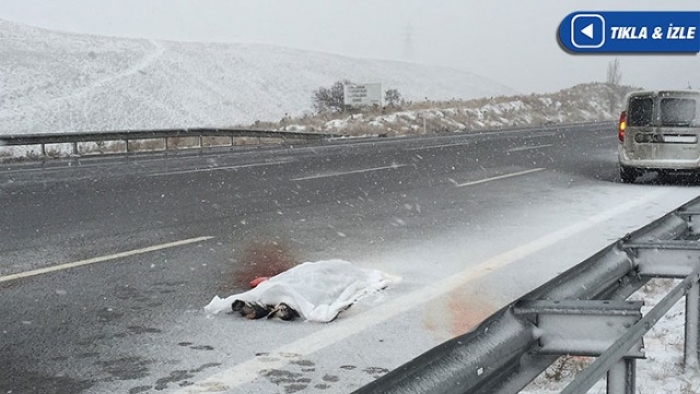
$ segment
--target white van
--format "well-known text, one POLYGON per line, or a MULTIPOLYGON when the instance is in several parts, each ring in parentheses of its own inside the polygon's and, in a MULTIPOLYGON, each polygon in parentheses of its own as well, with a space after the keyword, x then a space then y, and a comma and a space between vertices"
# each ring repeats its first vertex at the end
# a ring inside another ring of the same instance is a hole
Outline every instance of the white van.
POLYGON ((620 117, 618 131, 618 153, 620 176, 623 182, 630 183, 647 171, 655 171, 662 175, 674 171, 700 171, 700 147, 698 139, 700 135, 700 91, 641 91, 628 94, 625 100, 625 107, 620 117))

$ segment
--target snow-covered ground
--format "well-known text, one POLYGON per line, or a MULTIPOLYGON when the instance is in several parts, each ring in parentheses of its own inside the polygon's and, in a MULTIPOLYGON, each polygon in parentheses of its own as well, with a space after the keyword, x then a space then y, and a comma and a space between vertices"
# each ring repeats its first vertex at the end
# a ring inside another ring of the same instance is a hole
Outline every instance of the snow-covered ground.
POLYGON ((186 43, 114 38, 49 31, 0 20, 0 133, 35 133, 205 126, 230 126, 262 121, 277 121, 287 115, 294 116, 310 111, 312 92, 320 86, 328 86, 337 80, 348 79, 357 82, 381 82, 385 88, 397 88, 408 100, 445 100, 455 98, 467 99, 513 93, 509 88, 471 73, 443 67, 407 63, 353 58, 287 48, 254 44, 186 43))
POLYGON ((336 115, 336 118, 329 120, 324 116, 307 117, 284 121, 276 128, 286 131, 319 131, 351 135, 384 134, 394 135, 468 131, 544 124, 601 121, 616 119, 619 115, 622 97, 633 88, 621 86, 614 88, 601 82, 579 85, 553 93, 526 95, 504 96, 474 99, 466 101, 455 100, 444 102, 422 102, 408 104, 399 109, 386 108, 384 114, 368 112, 350 115, 336 115))

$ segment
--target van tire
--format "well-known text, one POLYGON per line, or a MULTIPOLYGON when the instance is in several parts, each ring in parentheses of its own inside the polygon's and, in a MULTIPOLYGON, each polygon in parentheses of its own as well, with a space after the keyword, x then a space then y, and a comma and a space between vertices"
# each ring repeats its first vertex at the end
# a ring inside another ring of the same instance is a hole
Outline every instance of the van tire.
POLYGON ((634 183, 640 174, 638 170, 634 168, 624 167, 625 166, 620 166, 619 168, 620 178, 623 183, 634 183))

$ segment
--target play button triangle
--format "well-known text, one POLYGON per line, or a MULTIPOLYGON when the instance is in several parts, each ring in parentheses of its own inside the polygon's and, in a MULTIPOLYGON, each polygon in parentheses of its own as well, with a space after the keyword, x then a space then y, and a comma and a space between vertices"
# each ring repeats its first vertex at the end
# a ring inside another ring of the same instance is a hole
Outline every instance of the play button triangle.
POLYGON ((594 34, 593 29, 593 25, 592 23, 590 24, 582 29, 581 28, 581 33, 588 37, 590 39, 592 39, 594 34))

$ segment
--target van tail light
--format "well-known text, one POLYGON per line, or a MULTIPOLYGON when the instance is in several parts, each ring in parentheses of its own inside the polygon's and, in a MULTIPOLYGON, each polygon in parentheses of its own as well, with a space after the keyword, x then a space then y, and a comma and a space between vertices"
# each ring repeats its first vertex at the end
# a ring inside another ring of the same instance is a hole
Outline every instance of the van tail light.
POLYGON ((618 139, 620 143, 624 142, 625 131, 626 127, 626 111, 622 111, 620 115, 618 127, 618 139))

